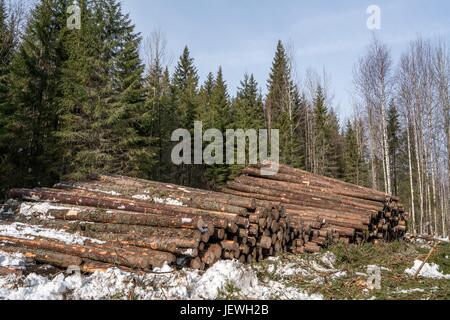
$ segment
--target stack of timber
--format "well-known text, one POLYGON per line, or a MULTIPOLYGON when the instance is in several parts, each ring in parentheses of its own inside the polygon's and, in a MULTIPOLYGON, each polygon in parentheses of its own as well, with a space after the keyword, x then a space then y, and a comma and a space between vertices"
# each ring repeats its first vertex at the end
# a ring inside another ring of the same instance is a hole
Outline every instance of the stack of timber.
POLYGON ((296 236, 291 230, 285 209, 277 202, 258 201, 250 197, 244 197, 119 176, 101 176, 84 183, 60 183, 53 188, 25 189, 10 190, 10 198, 17 201, 12 215, 11 222, 63 231, 103 242, 88 242, 83 245, 67 245, 54 239, 38 238, 30 240, 5 236, 0 236, 0 249, 23 253, 37 261, 61 267, 68 265, 83 265, 85 271, 101 269, 113 266, 147 271, 166 263, 203 270, 221 259, 236 259, 244 263, 252 263, 288 250, 296 236))
POLYGON ((270 175, 263 175, 261 170, 263 165, 249 167, 243 170, 242 175, 227 185, 222 191, 228 194, 255 199, 259 201, 275 201, 281 203, 285 209, 296 237, 290 248, 292 253, 316 252, 330 244, 339 242, 350 243, 358 243, 364 241, 377 241, 382 240, 389 241, 403 238, 407 230, 407 214, 397 198, 381 192, 313 174, 284 165, 280 165, 278 170, 270 175))

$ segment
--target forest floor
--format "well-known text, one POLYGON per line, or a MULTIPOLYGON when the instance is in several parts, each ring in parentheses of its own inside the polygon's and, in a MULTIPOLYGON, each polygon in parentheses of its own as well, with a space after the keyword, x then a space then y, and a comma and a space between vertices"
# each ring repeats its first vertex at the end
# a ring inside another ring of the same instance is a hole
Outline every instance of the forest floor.
POLYGON ((413 243, 395 242, 390 244, 383 243, 376 245, 369 244, 345 246, 341 245, 332 247, 328 253, 316 255, 285 256, 275 262, 267 261, 258 266, 260 276, 284 281, 286 285, 311 293, 320 294, 326 300, 420 300, 450 300, 450 243, 441 243, 422 270, 419 277, 415 278, 415 273, 432 248, 428 243, 413 243), (368 266, 376 266, 381 272, 381 289, 370 290, 368 283, 369 276, 368 271, 368 266), (321 270, 324 259, 328 255, 331 262, 328 267, 321 270), (283 267, 285 271, 287 265, 295 273, 289 272, 283 276, 283 267), (281 271, 272 271, 281 266, 281 271))
POLYGON ((0 267, 8 267, 22 268, 23 273, 0 276, 0 299, 163 299, 226 299, 349 300, 371 300, 384 299, 405 300, 450 299, 450 243, 441 243, 421 272, 418 278, 414 278, 414 274, 430 251, 432 246, 425 242, 405 243, 401 241, 388 244, 367 244, 346 246, 338 245, 317 255, 286 255, 268 260, 251 266, 245 266, 233 261, 221 261, 204 273, 187 269, 175 270, 167 266, 145 275, 131 274, 115 269, 91 275, 71 275, 46 266, 28 266, 26 261, 19 255, 10 255, 0 252, 0 267), (381 272, 381 289, 369 289, 368 266, 381 272))

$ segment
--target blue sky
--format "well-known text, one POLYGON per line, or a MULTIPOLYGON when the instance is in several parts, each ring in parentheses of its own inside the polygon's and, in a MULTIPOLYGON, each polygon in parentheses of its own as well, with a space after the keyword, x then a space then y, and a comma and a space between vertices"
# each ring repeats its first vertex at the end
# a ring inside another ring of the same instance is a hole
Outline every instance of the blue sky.
POLYGON ((355 64, 372 38, 373 31, 366 29, 367 7, 374 4, 381 7, 382 29, 374 33, 391 47, 394 59, 398 58, 409 42, 419 36, 436 38, 441 37, 450 41, 450 0, 393 0, 389 1, 369 0, 306 1, 302 0, 145 0, 122 0, 124 11, 129 12, 138 30, 145 37, 157 28, 167 36, 169 54, 173 57, 175 64, 185 44, 190 48, 202 80, 211 71, 215 72, 221 64, 231 94, 235 93, 237 87, 245 72, 253 73, 264 92, 278 38, 291 43, 295 49, 295 61, 300 81, 304 80, 304 74, 309 67, 321 72, 324 68, 330 77, 330 88, 334 96, 333 103, 340 115, 344 118, 351 115, 352 71, 355 64))

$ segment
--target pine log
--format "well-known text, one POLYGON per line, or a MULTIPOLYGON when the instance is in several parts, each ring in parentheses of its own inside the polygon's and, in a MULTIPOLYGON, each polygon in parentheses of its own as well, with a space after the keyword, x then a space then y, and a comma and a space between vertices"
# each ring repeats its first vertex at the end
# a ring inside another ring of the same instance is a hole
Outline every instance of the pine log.
POLYGON ((38 249, 75 256, 82 258, 90 259, 96 261, 145 270, 154 267, 161 267, 165 263, 171 263, 175 262, 175 256, 169 253, 151 250, 147 250, 139 252, 134 252, 113 246, 97 245, 83 245, 69 244, 54 240, 42 238, 30 239, 22 239, 10 237, 0 236, 0 242, 9 246, 28 247, 32 249, 38 249))
POLYGON ((98 181, 94 181, 89 183, 70 183, 74 187, 86 187, 90 189, 104 188, 106 186, 111 188, 106 191, 125 192, 139 194, 147 194, 151 196, 157 196, 175 198, 179 196, 191 196, 198 199, 203 198, 211 201, 254 210, 255 208, 255 201, 251 199, 236 197, 220 193, 198 189, 179 186, 175 185, 145 180, 119 176, 101 176, 98 181))
POLYGON ((216 262, 220 259, 222 255, 222 251, 223 251, 221 246, 222 245, 214 244, 209 247, 207 251, 201 254, 202 260, 202 262, 209 266, 213 265, 216 262))
POLYGON ((196 257, 190 261, 190 268, 196 270, 203 270, 205 269, 205 265, 199 257, 196 257))
MULTIPOLYGON (((281 164, 277 174, 272 176, 263 176, 268 179, 297 183, 300 181, 305 185, 323 188, 328 188, 332 189, 334 193, 352 197, 383 202, 393 200, 398 200, 398 198, 390 196, 378 191, 362 187, 357 186, 338 180, 316 175, 297 169, 292 168, 281 164)), ((245 174, 261 176, 260 166, 253 166, 242 171, 245 174)))
POLYGON ((162 218, 169 217, 184 219, 200 220, 199 215, 203 221, 207 221, 212 223, 217 227, 227 227, 228 225, 226 218, 232 216, 237 217, 236 215, 214 212, 176 206, 171 206, 145 203, 141 201, 131 201, 126 199, 102 196, 90 193, 81 195, 74 192, 62 191, 47 189, 36 189, 32 190, 22 189, 15 189, 10 191, 10 197, 27 200, 40 200, 49 201, 57 203, 85 206, 107 209, 149 214, 158 215, 162 218))
POLYGON ((196 257, 198 253, 197 249, 200 243, 198 240, 192 240, 184 238, 162 237, 143 237, 127 234, 118 234, 83 232, 82 235, 104 241, 115 243, 122 245, 132 246, 173 253, 174 254, 183 256, 196 257))
POLYGON ((36 249, 21 247, 15 247, 4 245, 0 247, 1 251, 12 253, 18 253, 22 254, 26 258, 35 261, 42 264, 46 264, 65 269, 72 266, 76 267, 80 267, 83 263, 83 259, 77 256, 73 256, 56 252, 46 251, 47 250, 36 249))
MULTIPOLYGON (((168 238, 185 239, 189 241, 193 241, 198 242, 202 241, 202 233, 198 230, 175 228, 151 227, 136 225, 115 224, 105 223, 98 223, 82 221, 71 221, 55 219, 51 220, 47 219, 33 218, 17 216, 15 221, 43 227, 63 230, 71 233, 82 232, 94 234, 97 233, 120 234, 128 234, 136 237, 155 238, 168 238)), ((181 248, 185 248, 184 246, 180 246, 181 248)))
POLYGON ((311 253, 319 253, 321 249, 320 247, 317 243, 309 242, 307 243, 305 243, 304 247, 306 252, 311 253))
MULTIPOLYGON (((143 226, 190 229, 197 230, 203 233, 213 234, 214 230, 213 222, 207 223, 201 217, 187 215, 184 217, 178 217, 174 218, 166 216, 162 216, 154 214, 144 214, 122 211, 87 208, 83 208, 82 211, 61 209, 52 209, 48 211, 49 215, 57 219, 71 221, 81 221, 108 224, 136 225, 143 226)), ((220 225, 222 226, 226 225, 226 222, 220 225)))
POLYGON ((254 187, 233 182, 229 182, 227 185, 228 189, 231 189, 247 193, 256 198, 266 200, 280 200, 284 203, 301 205, 304 206, 308 206, 326 209, 331 209, 340 208, 349 212, 360 213, 365 213, 368 215, 378 214, 376 210, 365 210, 359 209, 351 205, 345 204, 346 203, 332 201, 318 195, 315 196, 306 194, 295 194, 282 192, 259 187, 254 187))
POLYGON ((348 196, 338 195, 334 193, 329 189, 311 188, 307 187, 303 184, 272 180, 247 176, 240 176, 234 182, 251 186, 255 186, 282 192, 289 190, 289 193, 296 194, 316 195, 320 194, 320 196, 326 199, 353 206, 370 210, 377 210, 387 202, 385 201, 382 202, 376 201, 365 200, 348 196))

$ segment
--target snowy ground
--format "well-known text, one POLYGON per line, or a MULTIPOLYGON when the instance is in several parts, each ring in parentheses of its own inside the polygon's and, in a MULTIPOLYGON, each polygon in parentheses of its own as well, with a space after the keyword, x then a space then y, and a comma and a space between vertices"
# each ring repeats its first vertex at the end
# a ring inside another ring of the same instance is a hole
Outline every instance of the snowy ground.
POLYGON ((427 263, 423 264, 423 261, 419 260, 415 260, 414 265, 412 268, 406 270, 405 272, 410 275, 413 276, 417 273, 418 270, 422 267, 422 268, 419 274, 420 277, 432 279, 449 279, 450 281, 450 275, 444 275, 440 269, 440 266, 434 263, 427 263))
MULTIPOLYGON (((86 241, 88 241, 99 244, 103 244, 104 242, 94 239, 80 236, 75 234, 71 234, 66 232, 52 229, 44 228, 21 223, 13 223, 11 224, 0 224, 0 236, 11 237, 21 239, 27 239, 32 240, 38 237, 40 237, 59 241, 65 243, 69 245, 73 244, 84 245, 86 241)), ((1 251, 1 245, 0 248, 1 251)))
MULTIPOLYGON (((186 269, 176 271, 167 266, 144 275, 131 274, 115 269, 90 275, 70 274, 61 271, 45 274, 46 267, 42 266, 35 272, 14 273, 0 277, 0 299, 50 299, 54 300, 69 299, 142 299, 146 300, 185 299, 274 299, 301 300, 342 299, 425 299, 435 297, 450 297, 449 282, 450 276, 435 262, 426 263, 417 280, 412 277, 423 262, 419 260, 410 260, 400 263, 401 259, 398 255, 395 260, 379 266, 383 278, 382 282, 383 290, 368 290, 366 269, 368 265, 360 265, 358 260, 353 261, 354 269, 349 268, 347 264, 342 262, 342 253, 338 250, 336 254, 329 252, 313 255, 288 256, 273 258, 253 266, 246 266, 234 261, 221 261, 204 273, 186 269)), ((29 266, 25 258, 17 254, 12 255, 0 252, 0 268, 10 268, 25 271, 29 266)), ((348 252, 349 257, 354 257, 362 252, 348 252)), ((418 253, 408 246, 412 257, 418 253)), ((421 245, 424 253, 427 249, 425 245, 421 245)), ((443 259, 449 259, 447 254, 443 259)), ((373 262, 370 257, 367 262, 373 262)))
MULTIPOLYGON (((223 261, 216 264, 206 272, 202 273, 190 270, 174 270, 167 266, 145 275, 132 274, 115 269, 111 269, 106 272, 98 272, 89 276, 61 273, 51 277, 38 275, 34 273, 23 276, 12 274, 0 278, 0 299, 41 299, 50 300, 73 299, 143 299, 147 300, 182 299, 210 299, 225 298, 229 293, 241 298, 256 299, 268 299, 315 300, 322 299, 322 295, 308 294, 294 288, 287 287, 280 281, 269 281, 264 283, 259 280, 254 270, 235 261, 223 261)), ((0 252, 0 266, 22 269, 26 266, 25 258, 18 255, 12 255, 0 252)))
MULTIPOLYGON (((177 270, 166 267, 147 274, 133 274, 114 269, 89 275, 74 274, 46 266, 36 266, 20 254, 10 254, 0 251, 0 299, 144 299, 276 299, 299 300, 342 299, 450 299, 450 244, 444 242, 420 272, 418 280, 413 278, 432 246, 425 241, 419 241, 411 244, 403 243, 384 244, 376 246, 369 244, 358 246, 338 246, 316 255, 289 255, 269 259, 256 265, 246 266, 234 261, 221 261, 205 272, 195 271, 187 269, 177 270), (374 290, 368 281, 368 266, 380 272, 382 289, 374 290)), ((51 238, 71 244, 82 244, 87 240, 91 241, 95 240, 59 231, 17 223, 0 225, 0 236, 9 236, 30 239, 37 237, 51 238)), ((41 218, 51 218, 47 214, 51 204, 22 204, 21 213, 25 216, 31 212, 38 213, 41 218)))

